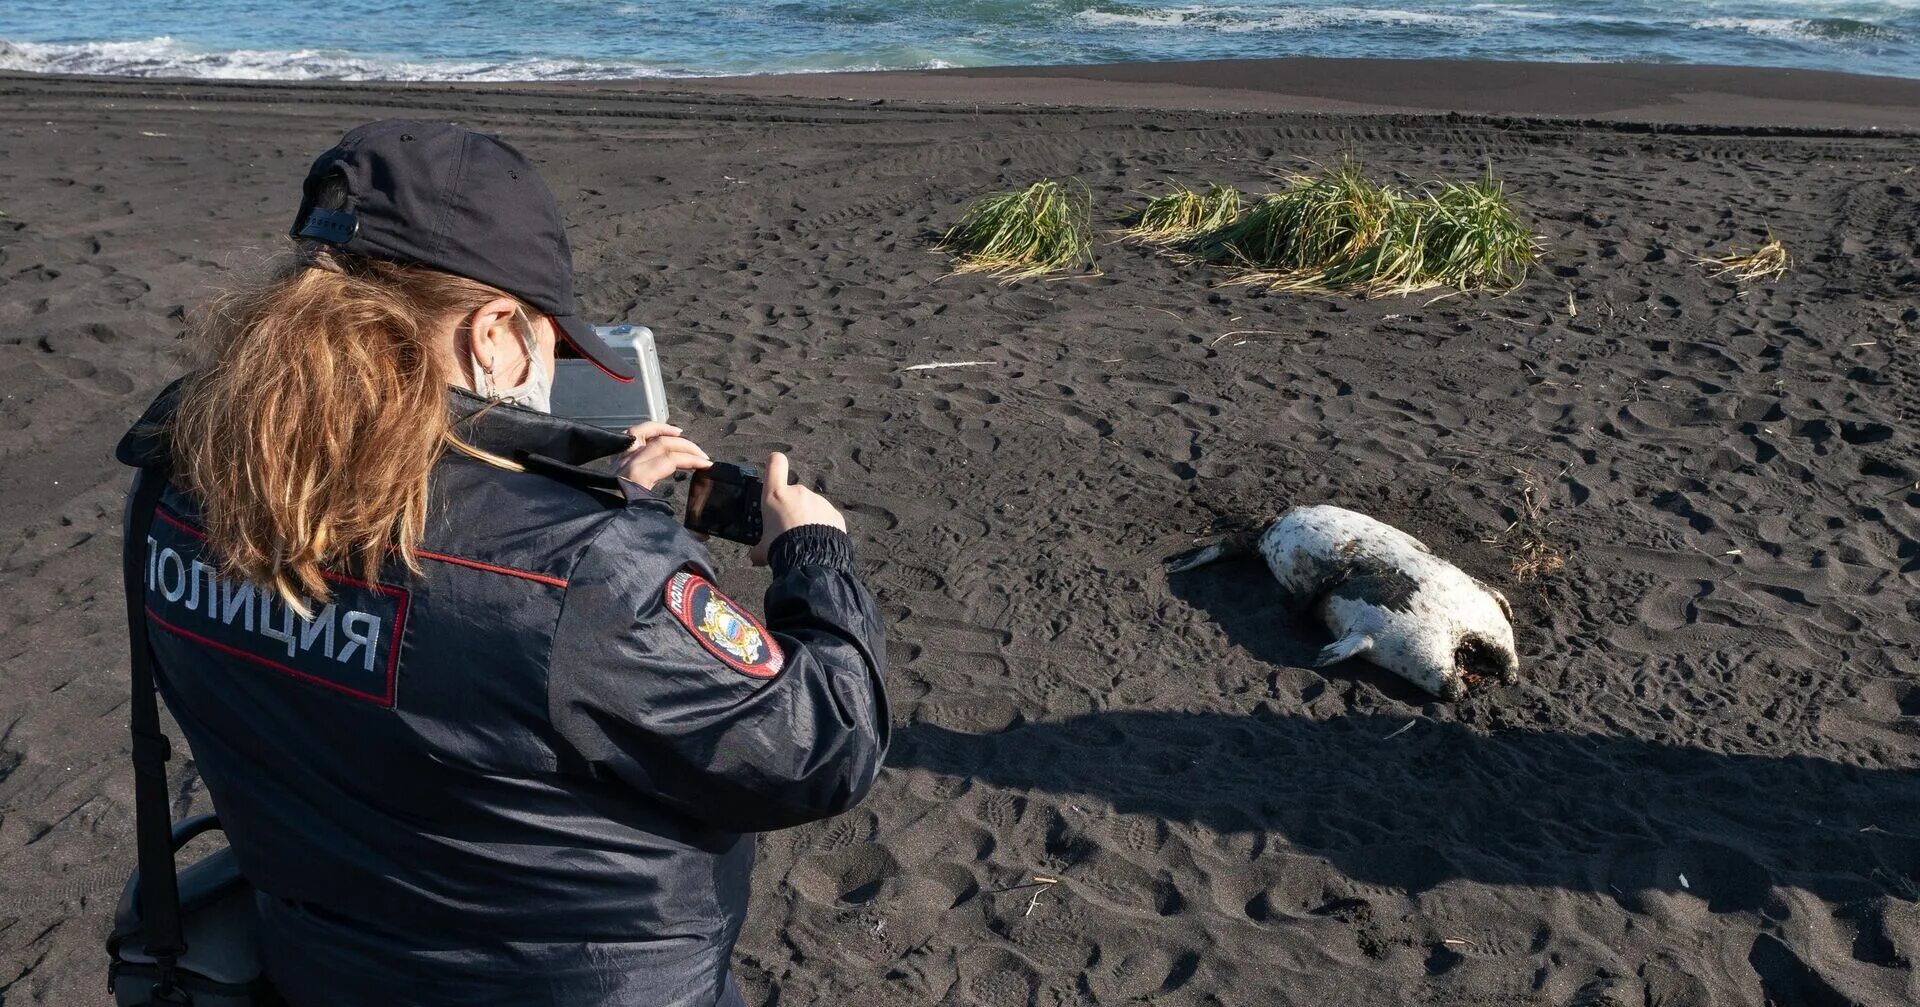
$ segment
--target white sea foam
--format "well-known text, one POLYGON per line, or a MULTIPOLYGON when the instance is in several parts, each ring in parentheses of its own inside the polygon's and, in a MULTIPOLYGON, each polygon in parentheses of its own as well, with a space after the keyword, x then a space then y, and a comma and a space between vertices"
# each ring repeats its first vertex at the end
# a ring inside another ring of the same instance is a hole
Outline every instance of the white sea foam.
MULTIPOLYGON (((314 49, 198 51, 166 36, 137 41, 64 44, 0 41, 0 69, 47 73, 222 79, 383 81, 468 81, 483 82, 704 77, 724 75, 725 71, 710 69, 669 69, 632 62, 551 59, 479 60, 396 60, 314 49)), ((952 68, 960 64, 929 56, 902 64, 863 63, 855 65, 774 67, 758 73, 793 73, 952 68)))
POLYGON ((313 49, 199 51, 168 36, 137 41, 66 44, 0 41, 0 68, 36 72, 154 77, 187 77, 217 79, 333 80, 541 80, 667 76, 663 71, 638 65, 568 60, 532 59, 497 61, 418 61, 389 59, 313 49))
POLYGON ((1688 26, 1693 29, 1706 30, 1738 30, 1758 35, 1782 38, 1803 38, 1802 20, 1783 18, 1752 18, 1720 17, 1692 20, 1688 26))
POLYGON ((1758 36, 1800 42, 1821 42, 1832 43, 1856 40, 1897 40, 1906 37, 1897 30, 1875 23, 1851 19, 1833 18, 1827 19, 1730 17, 1716 17, 1690 21, 1687 27, 1699 30, 1722 30, 1739 31, 1758 36))
POLYGON ((1090 10, 1077 13, 1074 18, 1088 27, 1115 29, 1140 28, 1186 28, 1228 32, 1274 32, 1303 31, 1348 25, 1424 25, 1469 32, 1481 30, 1484 24, 1478 19, 1449 14, 1407 10, 1348 7, 1275 9, 1264 7, 1229 6, 1196 4, 1183 6, 1115 11, 1090 10))

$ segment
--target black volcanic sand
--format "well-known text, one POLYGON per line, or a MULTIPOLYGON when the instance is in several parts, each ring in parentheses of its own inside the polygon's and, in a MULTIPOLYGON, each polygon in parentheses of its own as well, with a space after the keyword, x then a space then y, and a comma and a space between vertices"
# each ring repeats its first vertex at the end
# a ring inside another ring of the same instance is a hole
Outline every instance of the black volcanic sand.
POLYGON ((795 74, 701 80, 641 80, 609 85, 632 89, 769 96, 834 97, 867 100, 965 101, 1275 112, 1429 112, 1601 118, 1621 123, 1915 130, 1920 129, 1920 80, 1807 70, 1656 64, 1571 64, 1404 59, 1292 58, 1053 66, 988 67, 925 71, 795 74))
MULTIPOLYGON (((104 1004, 100 938, 132 849, 118 526, 126 475, 107 456, 117 434, 182 363, 176 306, 196 302, 279 241, 309 159, 354 123, 390 115, 442 116, 507 137, 537 158, 569 212, 588 312, 655 326, 673 383, 675 417, 717 456, 752 459, 782 447, 847 510, 872 584, 895 623, 889 655, 898 745, 870 800, 838 820, 768 836, 736 968, 755 1004, 1072 1004, 1883 1005, 1920 995, 1920 391, 1920 147, 1908 137, 1416 117, 947 106, 551 88, 191 84, 10 77, 0 87, 0 918, 0 1003, 104 1004), (1358 301, 1215 287, 1219 274, 1106 240, 1099 277, 1010 284, 949 275, 928 240, 979 193, 1049 175, 1079 175, 1114 219, 1166 180, 1263 186, 1270 173, 1349 155, 1403 182, 1496 170, 1552 250, 1512 295, 1358 301), (1305 668, 1325 633, 1287 621, 1263 570, 1241 561, 1168 578, 1160 560, 1208 534, 1314 501, 1349 505, 1404 527, 1513 596, 1527 680, 1446 706, 1362 664, 1305 668), (1791 274, 1742 289, 1693 260, 1762 241, 1769 226, 1796 256, 1791 274), (1564 554, 1565 570, 1523 581, 1510 564, 1533 538, 1564 554)), ((208 806, 190 761, 175 770, 180 813, 208 806)), ((730 588, 752 596, 765 581, 723 544, 730 588)))

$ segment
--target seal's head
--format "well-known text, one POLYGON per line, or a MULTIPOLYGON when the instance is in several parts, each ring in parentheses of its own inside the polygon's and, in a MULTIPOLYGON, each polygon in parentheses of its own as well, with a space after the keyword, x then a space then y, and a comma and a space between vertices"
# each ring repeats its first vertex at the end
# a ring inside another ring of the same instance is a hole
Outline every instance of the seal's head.
POLYGON ((1504 684, 1513 684, 1519 680, 1518 660, 1509 643, 1504 645, 1476 634, 1465 637, 1454 652, 1452 680, 1462 686, 1462 692, 1480 688, 1490 680, 1497 680, 1504 684))
POLYGON ((1461 598, 1455 612, 1458 629, 1450 657, 1451 667, 1445 677, 1450 688, 1458 693, 1445 698, 1457 699, 1491 681, 1512 684, 1519 680, 1519 663, 1512 625, 1512 610, 1504 594, 1475 579, 1472 585, 1483 598, 1461 598))
POLYGON ((1496 682, 1510 684, 1519 681, 1519 664, 1508 606, 1498 592, 1463 574, 1434 577, 1409 594, 1403 608, 1378 610, 1366 624, 1374 661, 1444 700, 1457 701, 1496 682))

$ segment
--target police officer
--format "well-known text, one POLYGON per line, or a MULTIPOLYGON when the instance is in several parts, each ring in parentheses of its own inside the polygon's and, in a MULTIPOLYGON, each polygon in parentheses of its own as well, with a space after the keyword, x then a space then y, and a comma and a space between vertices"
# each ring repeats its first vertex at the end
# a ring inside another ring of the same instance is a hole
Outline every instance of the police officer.
POLYGON ((555 353, 580 354, 623 381, 630 369, 576 313, 562 214, 533 165, 510 145, 445 123, 387 120, 353 129, 313 163, 292 231, 297 252, 266 278, 222 296, 195 320, 202 362, 154 403, 122 444, 122 458, 171 473, 145 542, 145 601, 155 673, 256 899, 268 975, 291 1004, 301 1005, 715 1005, 741 1002, 727 967, 747 903, 754 833, 832 816, 861 800, 879 770, 889 740, 882 621, 858 577, 841 513, 817 493, 787 484, 785 456, 768 459, 759 562, 772 567, 762 621, 716 588, 711 558, 651 489, 675 473, 712 464, 678 428, 647 423, 622 436, 545 413, 555 353), (613 456, 617 478, 589 464, 613 456))

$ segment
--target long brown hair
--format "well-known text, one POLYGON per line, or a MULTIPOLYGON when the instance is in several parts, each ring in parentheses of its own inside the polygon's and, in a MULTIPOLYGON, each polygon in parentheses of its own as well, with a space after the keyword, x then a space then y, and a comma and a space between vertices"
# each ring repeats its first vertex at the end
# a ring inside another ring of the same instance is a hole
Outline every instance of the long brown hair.
POLYGON ((441 335, 447 322, 507 293, 473 280, 433 269, 343 253, 303 241, 289 257, 271 263, 265 278, 221 294, 199 312, 191 325, 201 358, 186 382, 168 434, 177 477, 201 503, 209 543, 228 575, 271 588, 296 611, 331 596, 322 570, 345 568, 372 582, 390 552, 414 572, 428 513, 428 473, 447 448, 502 463, 453 436, 446 394, 453 358, 441 335))

